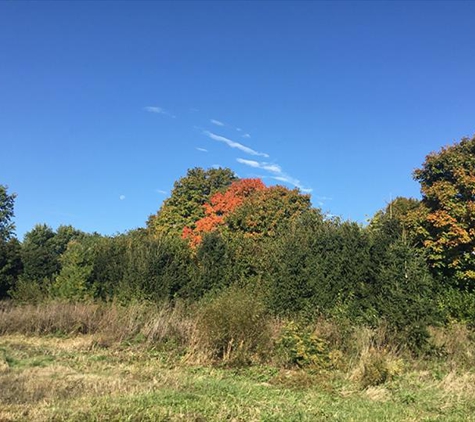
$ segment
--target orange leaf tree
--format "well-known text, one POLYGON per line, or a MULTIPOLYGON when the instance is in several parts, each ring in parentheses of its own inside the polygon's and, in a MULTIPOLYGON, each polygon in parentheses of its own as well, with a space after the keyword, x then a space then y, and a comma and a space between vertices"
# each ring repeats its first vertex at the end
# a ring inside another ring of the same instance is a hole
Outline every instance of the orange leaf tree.
POLYGON ((183 237, 189 239, 192 246, 200 244, 204 234, 220 228, 230 234, 238 234, 248 237, 274 236, 278 228, 295 218, 303 212, 309 210, 311 206, 309 195, 302 195, 298 189, 290 190, 282 186, 266 187, 260 179, 244 179, 234 183, 224 192, 213 195, 208 203, 204 205, 205 217, 197 221, 194 228, 186 227, 183 232, 183 237))
POLYGON ((235 182, 223 193, 219 192, 215 194, 210 198, 209 203, 203 204, 205 216, 197 221, 194 229, 188 226, 183 229, 183 237, 190 240, 191 245, 195 246, 201 242, 203 234, 214 230, 219 226, 224 224, 225 218, 229 215, 244 202, 244 200, 256 192, 266 189, 264 183, 259 179, 243 179, 235 182))

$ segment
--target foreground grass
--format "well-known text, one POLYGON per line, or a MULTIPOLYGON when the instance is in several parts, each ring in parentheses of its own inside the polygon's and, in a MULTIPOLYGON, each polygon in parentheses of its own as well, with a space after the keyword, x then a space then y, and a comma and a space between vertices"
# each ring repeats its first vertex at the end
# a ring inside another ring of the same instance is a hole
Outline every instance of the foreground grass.
POLYGON ((266 366, 243 369, 232 369, 193 365, 186 362, 186 357, 133 344, 119 344, 105 348, 90 335, 65 338, 12 335, 0 336, 0 420, 106 421, 221 421, 225 420, 244 421, 475 421, 475 375, 434 368, 426 368, 423 363, 381 386, 362 389, 346 375, 335 370, 330 372, 317 372, 289 371, 266 366))

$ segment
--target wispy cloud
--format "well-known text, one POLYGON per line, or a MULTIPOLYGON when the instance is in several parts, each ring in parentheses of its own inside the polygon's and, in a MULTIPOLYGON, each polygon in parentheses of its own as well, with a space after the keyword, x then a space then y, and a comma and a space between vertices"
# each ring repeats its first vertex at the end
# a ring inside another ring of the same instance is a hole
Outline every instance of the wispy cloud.
POLYGON ((218 126, 222 127, 226 125, 222 122, 214 119, 210 119, 210 122, 215 125, 218 126))
POLYGON ((236 131, 240 132, 243 130, 240 128, 236 128, 236 131))
POLYGON ((268 157, 270 156, 268 154, 256 151, 251 148, 244 145, 219 135, 214 134, 214 133, 208 131, 204 131, 203 133, 210 138, 216 141, 221 142, 222 142, 228 145, 229 147, 238 149, 250 155, 268 157))
POLYGON ((208 150, 204 148, 198 147, 196 147, 196 151, 197 150, 201 152, 208 152, 208 150))
POLYGON ((238 158, 237 161, 242 164, 249 166, 253 168, 256 168, 270 172, 272 174, 271 178, 275 180, 287 183, 295 187, 299 188, 302 192, 307 193, 311 193, 312 189, 304 187, 299 180, 285 173, 279 165, 265 162, 260 162, 253 160, 249 160, 238 158))
POLYGON ((247 139, 251 138, 251 135, 248 133, 246 133, 242 135, 242 137, 247 139))
POLYGON ((168 194, 168 192, 164 190, 158 189, 156 189, 155 192, 161 194, 168 194))
POLYGON ((119 198, 121 201, 126 199, 126 196, 124 195, 120 195, 119 198))
POLYGON ((273 179, 287 183, 300 189, 303 193, 308 193, 312 192, 312 188, 305 188, 298 179, 295 178, 286 174, 283 174, 279 176, 272 176, 273 179))
POLYGON ((143 108, 146 111, 152 113, 164 115, 172 118, 176 118, 176 116, 170 113, 164 109, 160 107, 154 106, 147 106, 143 108))
POLYGON ((279 174, 283 173, 281 167, 275 164, 268 163, 264 162, 260 162, 252 160, 248 160, 240 158, 236 158, 239 163, 247 165, 251 167, 260 169, 268 171, 274 173, 279 174))

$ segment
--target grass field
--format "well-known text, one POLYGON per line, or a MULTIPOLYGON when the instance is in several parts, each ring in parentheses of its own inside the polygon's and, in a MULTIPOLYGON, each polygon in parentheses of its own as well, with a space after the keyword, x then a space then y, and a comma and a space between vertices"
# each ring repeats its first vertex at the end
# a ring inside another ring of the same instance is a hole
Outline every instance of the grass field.
POLYGON ((115 421, 325 421, 475 421, 475 374, 467 371, 459 373, 447 367, 421 361, 382 385, 363 388, 346 373, 336 371, 309 371, 281 369, 271 366, 253 366, 241 369, 192 364, 185 354, 181 356, 165 350, 158 351, 140 344, 121 343, 103 346, 94 336, 82 335, 62 338, 49 336, 28 336, 11 334, 0 337, 0 421, 32 420, 115 421))

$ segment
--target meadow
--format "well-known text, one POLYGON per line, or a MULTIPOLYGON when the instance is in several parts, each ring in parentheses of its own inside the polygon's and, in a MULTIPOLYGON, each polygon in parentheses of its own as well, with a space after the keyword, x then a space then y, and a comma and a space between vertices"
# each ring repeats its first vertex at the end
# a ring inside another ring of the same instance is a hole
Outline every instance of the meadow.
POLYGON ((200 321, 200 309, 138 304, 123 307, 115 304, 74 304, 57 302, 38 305, 22 305, 2 304, 0 323, 0 421, 75 421, 224 421, 475 421, 474 335, 466 326, 460 324, 430 329, 432 352, 422 357, 416 357, 388 342, 384 326, 373 329, 350 329, 337 322, 322 319, 314 322, 309 337, 291 330, 287 321, 267 320, 269 337, 260 346, 267 348, 264 357, 258 349, 242 344, 219 355, 209 342, 200 341, 204 330, 211 329, 200 321))

